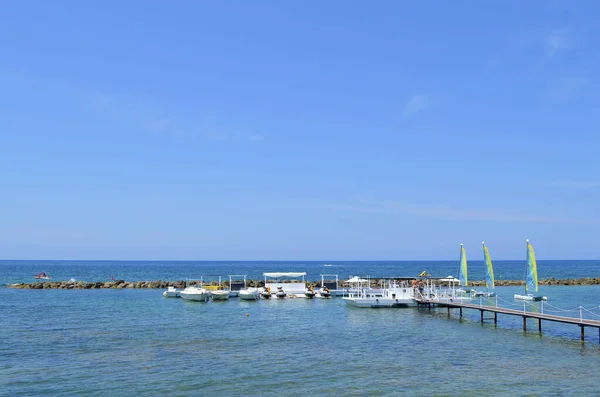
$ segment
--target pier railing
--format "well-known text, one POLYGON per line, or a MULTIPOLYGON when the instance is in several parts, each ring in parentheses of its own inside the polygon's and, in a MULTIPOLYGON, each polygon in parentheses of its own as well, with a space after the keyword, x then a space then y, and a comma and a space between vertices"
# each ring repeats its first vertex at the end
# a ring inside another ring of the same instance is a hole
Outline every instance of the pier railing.
POLYGON ((523 330, 527 332, 527 318, 537 319, 540 333, 542 329, 542 320, 567 324, 578 325, 581 329, 581 340, 584 340, 584 327, 593 327, 599 329, 599 339, 600 337, 600 306, 596 306, 591 308, 586 308, 582 306, 566 309, 554 306, 544 301, 534 302, 523 301, 523 304, 509 301, 496 296, 492 298, 482 297, 478 299, 474 299, 469 302, 457 302, 442 301, 434 299, 415 299, 420 307, 426 306, 430 308, 435 306, 448 308, 448 316, 451 309, 459 309, 461 318, 463 313, 463 309, 470 309, 479 310, 482 324, 484 321, 484 313, 489 312, 494 314, 494 323, 497 324, 497 315, 502 314, 522 317, 523 321, 523 330))

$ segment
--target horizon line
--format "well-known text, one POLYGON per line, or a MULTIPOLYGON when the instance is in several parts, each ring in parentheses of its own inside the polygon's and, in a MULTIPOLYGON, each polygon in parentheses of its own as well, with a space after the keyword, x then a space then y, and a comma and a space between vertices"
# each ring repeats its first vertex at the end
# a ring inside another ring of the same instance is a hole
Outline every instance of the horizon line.
MULTIPOLYGON (((9 261, 99 261, 130 262, 322 262, 327 265, 330 262, 430 262, 439 261, 450 262, 454 261, 459 262, 459 259, 329 259, 325 260, 319 259, 245 259, 157 259, 38 259, 0 259, 0 262, 9 261)), ((584 258, 574 259, 570 258, 548 259, 535 258, 539 261, 581 261, 600 260, 600 258, 584 258)), ((492 261, 526 261, 525 257, 520 259, 495 259, 492 261)), ((484 261, 483 257, 482 259, 469 259, 469 262, 480 261, 484 261)))

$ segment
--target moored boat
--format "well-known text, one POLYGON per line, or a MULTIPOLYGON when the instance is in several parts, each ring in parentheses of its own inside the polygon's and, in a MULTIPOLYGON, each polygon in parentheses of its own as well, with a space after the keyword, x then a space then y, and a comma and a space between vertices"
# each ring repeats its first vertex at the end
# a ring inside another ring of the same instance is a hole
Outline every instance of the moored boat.
POLYGON ((45 273, 46 272, 42 272, 35 276, 36 279, 51 279, 51 276, 45 273))
POLYGON ((213 290, 209 292, 212 299, 222 301, 227 300, 230 298, 230 294, 228 290, 225 290, 220 289, 216 290, 213 290))
POLYGON ((240 289, 238 292, 238 296, 240 300, 250 300, 255 301, 259 299, 260 299, 260 292, 258 288, 250 287, 252 288, 248 288, 240 289))
POLYGON ((347 281, 353 286, 347 296, 342 298, 347 305, 356 307, 367 308, 391 308, 412 307, 417 305, 415 299, 415 289, 409 286, 409 280, 415 279, 412 277, 408 278, 404 277, 384 278, 377 279, 380 285, 380 288, 371 288, 371 278, 364 279, 356 277, 347 281))
POLYGON ((176 287, 170 286, 169 286, 166 291, 163 292, 163 296, 166 297, 170 297, 179 298, 180 296, 180 291, 175 288, 176 287))
MULTIPOLYGON (((181 290, 179 294, 182 299, 196 301, 204 302, 208 301, 210 296, 208 291, 203 286, 203 279, 199 279, 200 285, 196 285, 192 286, 187 285, 185 289, 181 290)), ((188 284, 193 280, 188 280, 186 284, 188 284)))
POLYGON ((488 248, 486 247, 485 242, 482 242, 482 246, 484 258, 484 260, 486 267, 486 273, 485 277, 486 287, 486 291, 479 291, 475 290, 471 292, 472 297, 492 297, 496 296, 495 292, 489 289, 494 289, 495 285, 495 281, 493 268, 491 259, 488 248))
POLYGON ((526 273, 525 278, 526 282, 524 294, 514 294, 514 299, 518 300, 529 301, 547 301, 547 296, 538 295, 528 292, 531 291, 538 292, 538 278, 537 265, 534 252, 533 247, 527 239, 526 241, 527 246, 526 257, 526 273))

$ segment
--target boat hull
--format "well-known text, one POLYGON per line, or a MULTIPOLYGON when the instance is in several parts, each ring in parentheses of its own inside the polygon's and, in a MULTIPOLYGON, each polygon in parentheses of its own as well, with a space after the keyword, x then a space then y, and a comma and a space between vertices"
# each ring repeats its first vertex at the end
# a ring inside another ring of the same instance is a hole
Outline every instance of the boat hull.
POLYGON ((366 308, 401 308, 416 307, 417 303, 412 299, 408 299, 378 298, 365 298, 343 297, 344 302, 349 306, 355 307, 366 308))
POLYGON ((240 300, 246 300, 255 301, 260 299, 260 295, 258 290, 256 289, 252 289, 254 290, 241 290, 238 292, 238 296, 240 300))
POLYGON ((229 291, 217 290, 219 291, 211 291, 210 294, 211 298, 214 300, 224 301, 229 299, 230 298, 229 291))
POLYGON ((477 297, 495 297, 497 293, 493 292, 480 291, 476 291, 472 293, 472 296, 476 298, 477 297))
POLYGON ((208 291, 202 288, 189 287, 180 292, 181 298, 186 300, 206 302, 209 298, 209 294, 208 291))
POLYGON ((167 289, 168 290, 163 292, 163 296, 165 297, 172 298, 180 298, 180 291, 174 288, 175 287, 170 287, 167 289))
POLYGON ((530 301, 547 301, 547 297, 545 296, 536 295, 530 294, 523 295, 519 294, 515 294, 513 298, 517 300, 530 301))

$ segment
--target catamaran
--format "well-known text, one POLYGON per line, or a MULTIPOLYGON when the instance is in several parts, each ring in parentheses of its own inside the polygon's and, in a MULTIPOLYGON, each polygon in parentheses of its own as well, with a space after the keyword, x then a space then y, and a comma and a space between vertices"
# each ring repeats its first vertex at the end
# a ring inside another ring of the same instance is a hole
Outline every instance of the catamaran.
POLYGON ((460 249, 459 272, 458 277, 460 288, 456 289, 456 293, 462 294, 471 292, 471 289, 467 288, 468 286, 468 271, 466 251, 463 244, 460 244, 460 249))
POLYGON ((482 242, 482 246, 483 250, 484 260, 486 267, 486 273, 485 277, 486 285, 486 291, 475 291, 472 293, 473 297, 492 297, 496 295, 494 291, 489 291, 490 289, 494 289, 495 285, 494 275, 492 263, 490 256, 489 251, 484 242, 482 242))
POLYGON ((525 294, 515 294, 514 298, 518 300, 535 301, 546 301, 548 297, 529 293, 527 292, 531 290, 538 292, 538 278, 537 267, 534 250, 528 239, 526 241, 527 245, 526 262, 526 277, 525 294))

